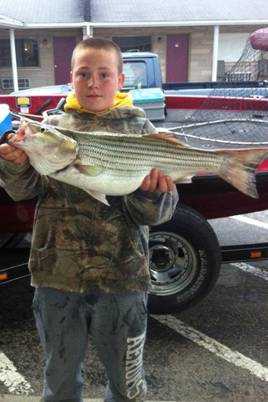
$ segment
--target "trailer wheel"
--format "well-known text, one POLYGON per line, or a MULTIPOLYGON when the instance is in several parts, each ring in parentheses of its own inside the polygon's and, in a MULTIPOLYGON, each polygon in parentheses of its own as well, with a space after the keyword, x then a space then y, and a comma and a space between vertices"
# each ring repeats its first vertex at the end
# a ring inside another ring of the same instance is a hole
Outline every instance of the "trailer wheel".
POLYGON ((213 287, 219 275, 221 260, 221 256, 219 244, 215 233, 207 221, 199 213, 192 209, 181 204, 176 210, 172 220, 159 226, 151 228, 149 245, 150 249, 150 264, 151 286, 148 303, 149 313, 158 314, 181 311, 195 304, 205 297, 213 287))

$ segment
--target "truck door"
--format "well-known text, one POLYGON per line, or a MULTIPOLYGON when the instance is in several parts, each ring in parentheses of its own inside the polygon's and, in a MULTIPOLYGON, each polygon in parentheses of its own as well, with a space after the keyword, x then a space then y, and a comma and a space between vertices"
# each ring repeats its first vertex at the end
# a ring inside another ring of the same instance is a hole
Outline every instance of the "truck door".
POLYGON ((177 35, 167 35, 167 43, 166 66, 166 82, 169 83, 174 82, 172 83, 185 82, 188 80, 188 60, 189 38, 189 34, 179 34, 177 35))

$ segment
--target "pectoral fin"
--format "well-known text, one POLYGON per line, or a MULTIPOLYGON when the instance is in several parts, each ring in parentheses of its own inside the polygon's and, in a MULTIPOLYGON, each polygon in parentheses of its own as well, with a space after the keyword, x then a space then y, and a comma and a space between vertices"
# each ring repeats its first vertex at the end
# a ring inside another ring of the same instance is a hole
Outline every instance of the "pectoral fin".
POLYGON ((76 169, 81 173, 90 176, 97 176, 102 173, 104 169, 95 166, 87 165, 75 164, 76 169))

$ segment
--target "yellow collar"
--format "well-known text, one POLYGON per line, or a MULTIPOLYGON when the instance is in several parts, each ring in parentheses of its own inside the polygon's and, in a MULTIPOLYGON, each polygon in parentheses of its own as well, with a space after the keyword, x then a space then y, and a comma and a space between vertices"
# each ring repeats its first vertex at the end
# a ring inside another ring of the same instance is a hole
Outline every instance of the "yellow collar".
POLYGON ((114 109, 124 107, 132 107, 133 105, 132 98, 130 94, 117 91, 116 96, 115 96, 113 105, 108 109, 102 112, 96 113, 89 110, 85 109, 79 104, 77 99, 74 93, 73 92, 67 95, 66 102, 64 106, 64 111, 66 112, 72 110, 74 110, 81 113, 91 113, 97 115, 103 115, 109 112, 114 109))

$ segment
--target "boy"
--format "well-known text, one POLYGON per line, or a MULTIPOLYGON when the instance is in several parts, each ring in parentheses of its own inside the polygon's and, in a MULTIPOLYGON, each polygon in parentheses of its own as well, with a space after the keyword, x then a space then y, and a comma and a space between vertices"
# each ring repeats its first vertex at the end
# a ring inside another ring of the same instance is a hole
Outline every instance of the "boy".
MULTIPOLYGON (((29 264, 32 276, 32 285, 36 288, 33 305, 38 330, 45 354, 43 402, 81 402, 82 386, 81 369, 85 353, 89 330, 97 348, 99 356, 105 367, 109 381, 105 400, 110 402, 139 401, 145 399, 146 385, 143 369, 143 354, 147 317, 146 301, 149 282, 148 255, 148 225, 155 225, 171 219, 177 202, 177 192, 172 180, 156 170, 152 171, 136 192, 124 197, 109 197, 110 208, 92 198, 80 189, 37 174, 29 164, 27 157, 23 152, 7 145, 1 145, 0 150, 0 180, 8 193, 16 200, 38 196, 29 264)), ((123 86, 122 59, 120 49, 110 40, 90 38, 80 42, 73 51, 71 77, 74 93, 67 97, 64 114, 49 117, 49 123, 80 131, 92 131, 97 130, 145 133, 156 131, 140 109, 133 107, 127 94, 116 93, 123 86)))

